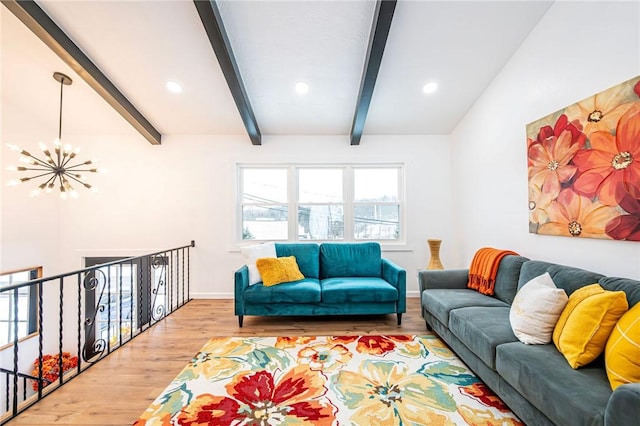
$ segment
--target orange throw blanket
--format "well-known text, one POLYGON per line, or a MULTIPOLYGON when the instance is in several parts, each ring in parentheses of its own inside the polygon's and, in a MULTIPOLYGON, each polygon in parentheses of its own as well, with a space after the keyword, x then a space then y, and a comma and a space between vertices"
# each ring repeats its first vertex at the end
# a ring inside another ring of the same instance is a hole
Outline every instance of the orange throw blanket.
POLYGON ((469 279, 467 287, 478 291, 483 294, 490 295, 494 295, 494 288, 499 264, 503 257, 510 255, 519 255, 516 252, 508 250, 502 250, 486 247, 478 250, 475 254, 470 266, 469 275, 469 279))

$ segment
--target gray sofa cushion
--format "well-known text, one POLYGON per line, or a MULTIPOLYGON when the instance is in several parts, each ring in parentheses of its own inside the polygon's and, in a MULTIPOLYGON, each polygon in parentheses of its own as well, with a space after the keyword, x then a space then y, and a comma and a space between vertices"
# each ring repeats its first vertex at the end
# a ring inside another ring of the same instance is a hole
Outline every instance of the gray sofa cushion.
POLYGON ((513 302, 518 286, 517 286, 521 268, 522 266, 528 259, 521 256, 507 255, 500 262, 495 284, 494 289, 494 296, 499 299, 509 304, 513 302))
POLYGON ((450 311, 449 327, 452 333, 486 364, 491 368, 495 370, 495 365, 496 347, 502 343, 519 341, 513 333, 509 321, 509 317, 510 307, 467 307, 450 311))
POLYGON ((614 291, 624 291, 626 294, 628 303, 630 308, 640 302, 640 281, 625 278, 605 277, 600 279, 599 283, 605 290, 614 291))
POLYGON ((522 267, 518 283, 518 290, 524 286, 530 280, 548 271, 557 288, 564 289, 568 296, 569 296, 576 290, 586 285, 597 283, 604 275, 573 267, 560 265, 541 261, 532 260, 524 263, 522 267))
POLYGON ((449 327, 449 314, 451 310, 465 307, 478 306, 508 307, 509 305, 502 301, 493 297, 482 294, 474 290, 468 289, 428 289, 422 293, 421 302, 424 307, 445 326, 449 327))
POLYGON ((602 364, 598 361, 576 370, 571 368, 561 353, 557 351, 553 344, 543 345, 527 345, 517 342, 498 345, 496 353, 496 369, 503 379, 558 425, 571 425, 580 426, 603 425, 605 408, 612 392, 602 364))

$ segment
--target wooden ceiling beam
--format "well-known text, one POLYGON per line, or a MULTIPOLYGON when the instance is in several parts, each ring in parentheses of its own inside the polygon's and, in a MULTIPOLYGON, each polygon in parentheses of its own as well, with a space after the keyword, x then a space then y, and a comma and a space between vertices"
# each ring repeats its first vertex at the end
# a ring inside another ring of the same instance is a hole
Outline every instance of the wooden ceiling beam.
POLYGON ((161 134, 154 127, 100 70, 46 13, 33 0, 1 0, 2 4, 22 22, 87 83, 113 108, 143 136, 152 144, 161 144, 161 134))
POLYGON ((232 49, 231 45, 226 33, 221 15, 215 0, 194 0, 194 3, 212 47, 215 53, 248 134, 253 145, 261 145, 261 134, 240 74, 232 49))
POLYGON ((350 136, 351 145, 359 145, 365 124, 383 55, 397 1, 398 0, 378 0, 376 4, 365 62, 350 136))

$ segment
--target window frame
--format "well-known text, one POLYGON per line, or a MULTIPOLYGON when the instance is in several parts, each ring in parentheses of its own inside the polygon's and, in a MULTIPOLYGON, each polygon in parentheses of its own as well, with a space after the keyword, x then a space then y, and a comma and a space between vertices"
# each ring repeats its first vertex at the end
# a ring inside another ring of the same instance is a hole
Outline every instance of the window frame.
POLYGON ((270 241, 293 242, 362 242, 373 241, 385 246, 406 246, 406 222, 405 167, 404 163, 341 163, 337 164, 325 163, 316 164, 310 163, 280 164, 236 163, 236 210, 234 232, 235 240, 239 246, 270 241), (243 239, 243 207, 248 204, 256 205, 243 202, 243 169, 268 169, 270 168, 283 169, 287 171, 287 202, 273 204, 287 207, 288 213, 287 237, 282 239, 243 239), (299 207, 316 203, 299 202, 299 170, 304 169, 342 169, 343 199, 342 203, 332 202, 317 203, 319 205, 343 205, 343 239, 310 239, 300 238, 298 231, 300 221, 298 215, 299 207), (355 208, 359 205, 398 205, 398 238, 392 239, 378 239, 374 238, 366 239, 355 237, 355 208), (354 201, 355 191, 355 183, 354 170, 359 169, 396 169, 398 176, 397 201, 363 202, 354 201))
MULTIPOLYGON (((24 336, 18 337, 17 342, 20 343, 34 337, 39 335, 40 331, 38 321, 38 314, 39 310, 38 301, 38 286, 34 285, 29 286, 28 299, 28 303, 27 332, 24 336)), ((1 276, 18 274, 24 272, 30 272, 29 282, 43 277, 43 266, 35 266, 33 267, 22 268, 0 273, 1 276)), ((0 342, 0 351, 7 349, 15 344, 15 340, 11 340, 4 344, 0 342)), ((6 293, 9 299, 11 299, 13 295, 12 291, 3 293, 3 295, 6 293)), ((3 319, 0 323, 6 323, 10 324, 13 322, 8 318, 5 322, 3 319)), ((9 285, 16 284, 10 282, 9 285)))

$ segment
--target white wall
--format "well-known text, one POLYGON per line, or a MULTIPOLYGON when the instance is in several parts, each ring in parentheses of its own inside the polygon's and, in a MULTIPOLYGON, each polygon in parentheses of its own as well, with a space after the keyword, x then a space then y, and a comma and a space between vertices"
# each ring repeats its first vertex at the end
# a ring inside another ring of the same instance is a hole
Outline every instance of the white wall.
MULTIPOLYGON (((153 146, 136 136, 110 135, 75 135, 68 140, 82 140, 82 153, 89 157, 98 156, 109 171, 106 175, 92 175, 89 182, 101 188, 97 194, 81 190, 78 200, 57 201, 57 194, 42 195, 36 199, 29 198, 27 188, 10 188, 11 203, 3 203, 3 229, 14 234, 16 238, 2 239, 3 252, 15 252, 16 262, 32 259, 31 253, 42 244, 54 245, 59 257, 55 268, 46 268, 45 274, 81 268, 83 256, 134 255, 184 245, 194 238, 196 247, 192 254, 192 296, 231 298, 233 294, 233 272, 243 263, 234 237, 236 172, 236 163, 401 163, 405 164, 408 233, 406 245, 383 252, 385 256, 408 270, 408 291, 417 294, 416 270, 426 265, 429 257, 426 238, 443 238, 442 259, 445 266, 452 260, 452 223, 450 213, 449 138, 445 136, 365 136, 359 146, 350 146, 347 136, 309 136, 263 137, 263 146, 253 146, 245 136, 166 136, 161 146, 153 146), (40 217, 50 218, 51 222, 39 227, 38 233, 23 235, 17 231, 39 222, 40 217), (21 212, 26 206, 33 206, 26 215, 21 212)), ((3 256, 1 268, 7 267, 3 256)), ((5 158, 12 155, 5 151, 5 158)))
POLYGON ((610 275, 640 278, 640 243, 630 242, 565 238, 528 233, 527 167, 525 126, 532 121, 640 74, 640 2, 595 2, 556 2, 452 134, 452 166, 456 239, 458 248, 456 261, 459 266, 467 266, 476 250, 484 246, 514 249, 525 256, 584 268, 610 275))

